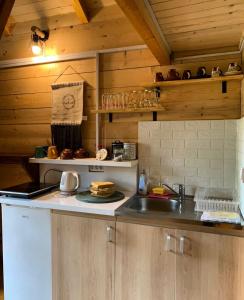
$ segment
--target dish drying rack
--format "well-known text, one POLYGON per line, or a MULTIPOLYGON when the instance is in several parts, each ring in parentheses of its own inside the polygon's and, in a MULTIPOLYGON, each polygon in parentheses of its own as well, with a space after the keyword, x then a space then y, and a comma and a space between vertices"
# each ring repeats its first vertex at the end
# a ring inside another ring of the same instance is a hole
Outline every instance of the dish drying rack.
POLYGON ((194 198, 195 203, 196 201, 195 207, 195 211, 219 211, 238 212, 239 208, 239 202, 236 201, 235 192, 231 189, 221 188, 197 188, 194 198))

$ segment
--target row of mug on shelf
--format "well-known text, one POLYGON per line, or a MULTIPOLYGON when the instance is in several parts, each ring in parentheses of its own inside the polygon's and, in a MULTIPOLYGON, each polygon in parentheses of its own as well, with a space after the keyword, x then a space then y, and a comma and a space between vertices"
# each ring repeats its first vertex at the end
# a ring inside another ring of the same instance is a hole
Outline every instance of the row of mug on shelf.
POLYGON ((56 159, 60 157, 61 160, 62 159, 71 159, 75 158, 79 159, 81 158, 85 158, 89 156, 88 152, 83 148, 76 149, 76 151, 67 148, 60 152, 60 156, 58 150, 56 146, 52 145, 53 146, 39 146, 35 147, 35 158, 43 158, 47 157, 49 159, 56 159))
POLYGON ((102 96, 102 109, 106 110, 115 109, 127 109, 125 108, 132 109, 143 108, 160 107, 160 99, 159 94, 157 89, 145 89, 143 90, 137 90, 129 91, 118 93, 104 93, 102 96))
POLYGON ((222 71, 219 66, 215 67, 212 68, 211 75, 207 74, 206 67, 203 66, 198 68, 196 76, 192 75, 192 74, 191 70, 184 70, 182 76, 180 76, 179 72, 175 69, 171 69, 168 71, 166 79, 164 79, 163 74, 160 72, 156 72, 154 82, 158 82, 166 80, 166 81, 177 80, 183 79, 183 80, 199 78, 204 78, 217 77, 222 76, 237 75, 242 73, 242 70, 240 66, 236 63, 230 63, 226 72, 222 72, 222 71))

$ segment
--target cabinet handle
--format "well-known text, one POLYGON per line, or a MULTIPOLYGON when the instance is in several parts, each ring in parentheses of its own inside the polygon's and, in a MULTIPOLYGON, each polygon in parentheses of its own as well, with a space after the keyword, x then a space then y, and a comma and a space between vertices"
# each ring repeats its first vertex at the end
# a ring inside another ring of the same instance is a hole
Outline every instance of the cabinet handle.
POLYGON ((111 226, 107 226, 107 241, 111 243, 113 242, 113 228, 111 226))
POLYGON ((183 236, 180 237, 179 251, 181 255, 184 255, 184 249, 185 237, 183 236))
POLYGON ((172 251, 171 246, 171 235, 170 234, 166 234, 166 245, 165 250, 168 252, 172 251))

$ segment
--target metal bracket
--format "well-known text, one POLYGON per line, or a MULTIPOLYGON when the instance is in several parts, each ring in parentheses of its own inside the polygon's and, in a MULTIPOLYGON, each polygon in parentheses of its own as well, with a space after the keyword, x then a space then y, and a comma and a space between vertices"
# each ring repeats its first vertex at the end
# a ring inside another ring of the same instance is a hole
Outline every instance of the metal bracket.
POLYGON ((227 93, 227 81, 222 81, 222 93, 227 93))
POLYGON ((113 119, 113 114, 111 113, 108 114, 109 119, 109 123, 112 123, 113 119))
POLYGON ((158 98, 160 98, 161 90, 162 89, 158 86, 154 89, 156 89, 156 94, 158 98))
POLYGON ((152 112, 153 116, 153 121, 157 121, 157 112, 155 111, 152 112))

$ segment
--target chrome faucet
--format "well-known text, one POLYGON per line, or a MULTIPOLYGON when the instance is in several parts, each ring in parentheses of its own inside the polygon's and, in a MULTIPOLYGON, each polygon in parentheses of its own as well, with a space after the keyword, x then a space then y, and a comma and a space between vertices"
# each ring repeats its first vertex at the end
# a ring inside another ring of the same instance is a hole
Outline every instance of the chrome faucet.
POLYGON ((185 188, 184 184, 173 184, 173 188, 172 189, 169 185, 162 183, 162 186, 164 186, 168 188, 170 190, 176 195, 179 196, 181 204, 184 201, 185 197, 185 188), (177 193, 174 189, 175 186, 178 186, 178 191, 177 193))

